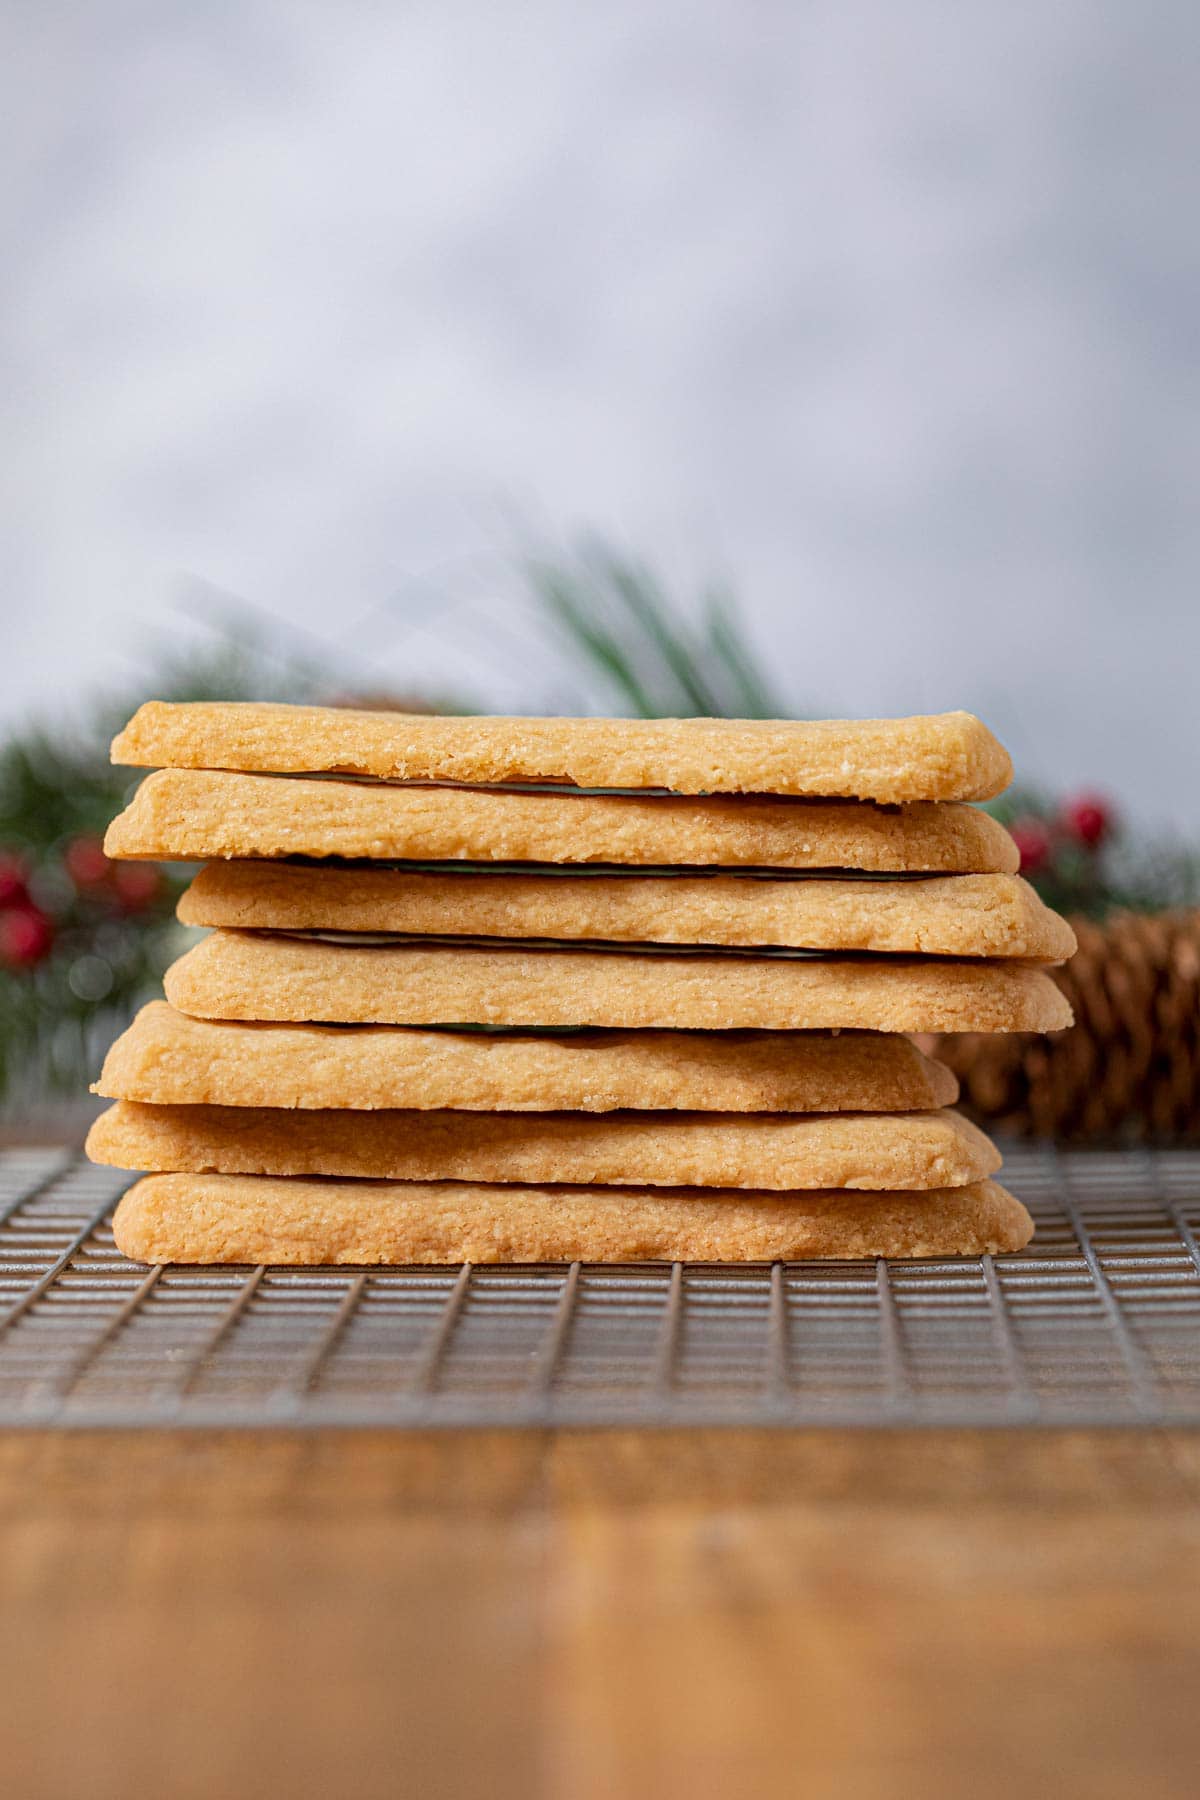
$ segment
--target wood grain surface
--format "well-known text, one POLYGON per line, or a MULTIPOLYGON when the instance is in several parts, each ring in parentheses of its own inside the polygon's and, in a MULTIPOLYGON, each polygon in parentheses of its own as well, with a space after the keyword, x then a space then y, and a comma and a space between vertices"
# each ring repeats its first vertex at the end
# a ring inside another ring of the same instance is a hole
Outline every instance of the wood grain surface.
POLYGON ((1200 1739, 1200 1441, 1166 1434, 551 1433, 0 1436, 0 1697, 5 1791, 24 1800, 293 1796, 466 1796, 648 1800, 773 1794, 874 1800, 1022 1794, 1153 1800, 1194 1794, 1200 1739))

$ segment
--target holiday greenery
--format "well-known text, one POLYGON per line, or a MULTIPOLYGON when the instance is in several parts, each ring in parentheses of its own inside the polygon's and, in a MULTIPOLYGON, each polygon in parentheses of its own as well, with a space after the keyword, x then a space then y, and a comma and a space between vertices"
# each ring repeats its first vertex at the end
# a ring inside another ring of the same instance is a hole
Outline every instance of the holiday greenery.
POLYGON ((315 680, 304 667, 281 664, 252 640, 242 637, 180 663, 170 658, 133 693, 101 702, 82 725, 28 730, 0 746, 0 1096, 12 1092, 79 1092, 94 1075, 98 1048, 160 984, 163 971, 186 940, 173 911, 189 871, 136 862, 110 863, 101 847, 105 828, 137 785, 142 773, 110 764, 109 740, 147 693, 168 699, 245 698, 303 699, 316 692, 315 680))
POLYGON ((1118 911, 1159 912, 1200 905, 1200 855, 1173 842, 1132 831, 1106 797, 1088 791, 1063 800, 1025 787, 1011 790, 987 808, 1011 832, 1021 857, 1021 871, 1054 911, 1101 920, 1118 911))
POLYGON ((737 621, 733 598, 723 586, 710 585, 700 596, 699 621, 694 623, 673 605, 655 574, 644 564, 598 540, 585 540, 574 557, 530 558, 525 566, 536 598, 572 653, 582 660, 607 701, 622 714, 644 717, 713 717, 775 718, 787 715, 737 621))

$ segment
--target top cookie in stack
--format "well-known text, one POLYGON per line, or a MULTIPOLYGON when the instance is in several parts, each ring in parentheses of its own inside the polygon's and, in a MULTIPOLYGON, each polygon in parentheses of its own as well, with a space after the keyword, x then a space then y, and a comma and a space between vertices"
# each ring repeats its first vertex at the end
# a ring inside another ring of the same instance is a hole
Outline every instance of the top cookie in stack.
POLYGON ((217 929, 167 973, 168 1007, 150 1006, 111 1053, 98 1089, 120 1101, 92 1132, 96 1157, 158 1172, 123 1201, 116 1230, 128 1253, 155 1260, 446 1261, 930 1254, 1012 1248, 1029 1236, 1025 1210, 987 1179, 999 1162, 989 1141, 944 1107, 955 1085, 899 1034, 915 1031, 1059 1029, 1070 1012, 1043 968, 1074 949, 1071 932, 1019 879, 1012 839, 969 802, 999 793, 1012 774, 1007 754, 969 714, 861 723, 450 718, 279 706, 149 704, 114 743, 114 760, 159 766, 109 832, 109 855, 210 860, 183 899, 181 918, 217 929))

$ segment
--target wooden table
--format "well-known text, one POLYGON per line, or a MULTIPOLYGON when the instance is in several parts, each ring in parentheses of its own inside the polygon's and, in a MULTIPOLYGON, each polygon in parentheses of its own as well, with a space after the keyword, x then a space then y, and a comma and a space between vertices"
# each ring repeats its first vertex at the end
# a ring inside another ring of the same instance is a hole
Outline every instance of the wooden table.
POLYGON ((1010 1796, 1191 1797, 1200 1782, 1200 1438, 1158 1433, 785 1434, 673 1433, 0 1436, 0 1778, 13 1800, 288 1797, 463 1796, 652 1800, 777 1794, 819 1800, 1010 1796))

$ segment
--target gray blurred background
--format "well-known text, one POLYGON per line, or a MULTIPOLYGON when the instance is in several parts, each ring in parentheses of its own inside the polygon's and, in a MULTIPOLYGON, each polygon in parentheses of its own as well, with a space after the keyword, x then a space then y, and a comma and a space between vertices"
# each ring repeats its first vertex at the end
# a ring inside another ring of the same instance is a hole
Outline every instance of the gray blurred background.
POLYGON ((890 0, 801 5, 368 4, 364 1, 9 3, 0 14, 4 231, 0 724, 69 707, 86 683, 127 678, 148 641, 188 634, 199 582, 252 601, 299 645, 337 644, 342 667, 371 687, 449 691, 494 709, 594 709, 583 673, 556 651, 512 567, 515 551, 593 527, 652 558, 682 597, 713 573, 733 580, 747 631, 797 712, 870 714, 971 706, 989 718, 1030 776, 1108 790, 1145 820, 1197 827, 1200 473, 1199 8, 1187 1, 1009 4, 890 0))

